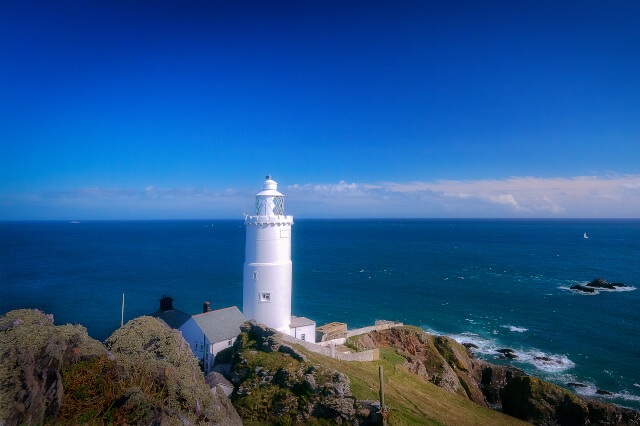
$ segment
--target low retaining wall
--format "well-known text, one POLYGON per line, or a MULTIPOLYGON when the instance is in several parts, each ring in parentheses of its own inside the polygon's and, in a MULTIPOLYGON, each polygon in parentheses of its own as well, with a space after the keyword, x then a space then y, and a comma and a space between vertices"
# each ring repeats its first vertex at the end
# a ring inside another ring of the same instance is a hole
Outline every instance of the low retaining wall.
POLYGON ((344 361, 362 361, 360 362, 379 360, 379 349, 377 348, 371 350, 360 352, 355 352, 346 354, 335 350, 335 346, 333 345, 326 347, 316 344, 300 340, 284 334, 280 334, 282 340, 288 343, 298 345, 303 347, 307 350, 311 352, 338 359, 344 361))
POLYGON ((347 337, 351 337, 363 334, 366 334, 373 331, 377 331, 386 330, 390 328, 403 326, 403 322, 389 322, 361 328, 347 331, 347 337))

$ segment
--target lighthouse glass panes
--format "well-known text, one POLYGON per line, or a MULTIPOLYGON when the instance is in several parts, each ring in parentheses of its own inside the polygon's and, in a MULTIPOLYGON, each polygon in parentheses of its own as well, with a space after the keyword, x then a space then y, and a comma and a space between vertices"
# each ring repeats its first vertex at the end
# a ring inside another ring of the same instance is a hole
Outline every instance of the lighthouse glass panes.
POLYGON ((277 216, 284 215, 284 196, 265 196, 261 195, 256 197, 256 214, 259 216, 268 216, 275 215, 277 216))

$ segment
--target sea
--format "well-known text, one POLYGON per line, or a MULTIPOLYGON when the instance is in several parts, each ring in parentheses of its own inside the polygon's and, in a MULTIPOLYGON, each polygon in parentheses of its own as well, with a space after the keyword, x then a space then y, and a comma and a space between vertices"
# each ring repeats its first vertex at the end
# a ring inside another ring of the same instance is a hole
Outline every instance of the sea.
MULTIPOLYGON (((640 410, 640 290, 640 220, 326 220, 296 219, 292 229, 293 314, 314 319, 318 325, 336 321, 347 322, 349 329, 370 325, 376 320, 396 320, 473 345, 477 356, 496 363, 509 363, 531 374, 564 386, 579 382, 583 387, 570 387, 576 392, 640 410), (629 285, 625 289, 584 294, 569 289, 572 285, 587 283, 597 277, 629 285), (518 359, 502 360, 495 349, 512 348, 518 359)), ((242 277, 246 228, 241 220, 190 220, 186 221, 104 221, 0 222, 0 313, 19 308, 37 308, 53 314, 57 324, 78 323, 85 326, 91 336, 102 341, 120 326, 122 301, 124 293, 124 321, 156 311, 163 294, 173 297, 175 308, 194 314, 201 312, 203 303, 208 300, 214 309, 242 305, 242 277)))

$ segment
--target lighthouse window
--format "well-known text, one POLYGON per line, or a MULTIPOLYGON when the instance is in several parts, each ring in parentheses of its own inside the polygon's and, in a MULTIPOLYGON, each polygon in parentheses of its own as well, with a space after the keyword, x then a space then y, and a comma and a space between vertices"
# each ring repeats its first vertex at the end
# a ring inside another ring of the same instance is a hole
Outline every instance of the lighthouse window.
POLYGON ((261 302, 271 302, 271 296, 270 292, 261 292, 259 296, 260 303, 261 302))
POLYGON ((259 272, 255 271, 253 273, 253 279, 256 280, 258 279, 258 273, 259 272))

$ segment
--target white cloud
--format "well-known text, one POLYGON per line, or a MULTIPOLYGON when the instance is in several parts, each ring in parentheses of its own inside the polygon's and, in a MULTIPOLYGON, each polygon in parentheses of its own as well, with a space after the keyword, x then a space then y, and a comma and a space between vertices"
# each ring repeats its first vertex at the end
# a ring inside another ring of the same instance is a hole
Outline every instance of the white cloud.
MULTIPOLYGON (((360 183, 341 180, 336 183, 299 183, 280 188, 286 196, 286 212, 302 217, 584 217, 640 217, 640 175, 608 175, 604 176, 578 176, 566 178, 510 177, 505 179, 420 181, 406 183, 400 182, 360 183)), ((72 217, 81 211, 82 217, 97 218, 110 217, 133 218, 241 217, 243 212, 252 212, 254 196, 258 188, 230 188, 216 192, 205 188, 161 188, 150 185, 137 189, 96 187, 22 195, 17 197, 0 199, 0 206, 20 212, 18 217, 3 216, 10 219, 72 217), (56 217, 46 212, 56 212, 56 217)))
POLYGON ((454 180, 421 181, 408 183, 394 182, 385 182, 378 184, 356 183, 346 184, 343 180, 336 184, 308 184, 290 186, 298 191, 295 196, 301 200, 309 198, 320 199, 319 192, 324 195, 333 194, 333 199, 324 201, 332 203, 334 210, 339 204, 351 205, 354 198, 365 196, 365 200, 361 201, 363 209, 385 205, 393 208, 397 216, 427 216, 494 217, 640 217, 640 175, 608 175, 604 176, 587 176, 540 178, 530 176, 501 179, 473 180, 458 181, 454 180))

